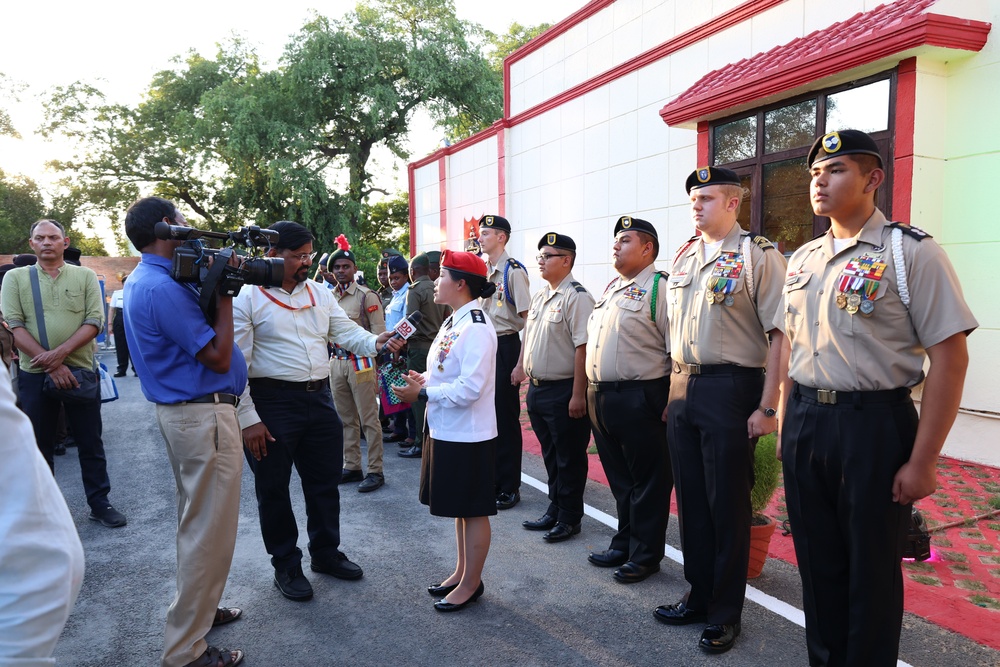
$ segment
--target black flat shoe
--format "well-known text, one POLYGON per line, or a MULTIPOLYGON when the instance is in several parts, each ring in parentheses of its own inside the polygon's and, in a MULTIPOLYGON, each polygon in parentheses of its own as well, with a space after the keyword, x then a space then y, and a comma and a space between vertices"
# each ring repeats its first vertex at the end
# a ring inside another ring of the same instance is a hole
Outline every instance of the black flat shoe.
POLYGON ((726 652, 732 648, 736 639, 741 634, 741 623, 738 622, 733 625, 708 625, 703 632, 699 641, 699 647, 707 652, 714 653, 722 653, 726 652))
POLYGON ((581 524, 572 525, 562 522, 558 522, 552 529, 543 535, 544 540, 551 543, 563 541, 575 536, 581 532, 581 524))
POLYGON ((628 560, 628 554, 624 551, 616 549, 609 549, 599 552, 592 552, 588 557, 588 561, 592 564, 599 567, 618 567, 625 564, 628 560))
POLYGON ((481 581, 477 589, 469 599, 462 603, 450 603, 443 599, 442 599, 434 603, 434 609, 440 612, 452 612, 461 610, 471 603, 476 601, 481 597, 484 592, 484 583, 481 581))
POLYGON ((629 561, 614 571, 613 575, 616 580, 622 583, 636 583, 644 580, 654 573, 659 572, 660 568, 659 563, 648 566, 629 561))
POLYGON ((397 452, 398 456, 405 458, 422 458, 422 447, 418 447, 415 445, 402 450, 397 452))
POLYGON ((556 517, 546 513, 537 520, 527 520, 522 522, 522 527, 528 530, 536 531, 541 530, 549 530, 555 526, 557 522, 556 517))
POLYGON ((697 623, 707 623, 707 612, 693 610, 686 606, 685 602, 682 601, 672 605, 666 605, 657 607, 653 612, 656 619, 663 623, 676 626, 697 623))
POLYGON ((519 491, 516 490, 512 492, 501 492, 496 495, 496 506, 498 510, 504 510, 512 508, 520 502, 520 496, 519 491))
POLYGON ((430 595, 439 598, 446 596, 458 586, 457 582, 456 584, 446 585, 439 584, 428 586, 427 590, 430 595))
POLYGON ((356 482, 360 482, 365 478, 361 470, 353 470, 343 469, 341 479, 338 484, 342 484, 356 482))

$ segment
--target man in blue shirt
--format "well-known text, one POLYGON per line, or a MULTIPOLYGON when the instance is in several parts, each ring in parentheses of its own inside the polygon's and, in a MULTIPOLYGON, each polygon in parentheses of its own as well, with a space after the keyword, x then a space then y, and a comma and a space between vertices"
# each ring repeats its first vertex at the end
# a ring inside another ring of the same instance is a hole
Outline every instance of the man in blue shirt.
POLYGON ((178 507, 176 596, 168 609, 162 667, 236 666, 243 660, 243 651, 210 648, 204 638, 212 626, 239 618, 239 608, 218 608, 233 556, 237 529, 242 469, 242 436, 236 414, 236 402, 247 383, 247 366, 243 355, 234 342, 232 299, 218 294, 214 324, 207 321, 199 306, 199 288, 177 282, 171 278, 172 256, 180 241, 156 239, 153 230, 158 221, 187 226, 186 220, 171 201, 149 196, 134 203, 127 212, 125 226, 128 238, 143 256, 124 289, 124 313, 127 339, 146 399, 156 404, 156 415, 176 481, 178 507))

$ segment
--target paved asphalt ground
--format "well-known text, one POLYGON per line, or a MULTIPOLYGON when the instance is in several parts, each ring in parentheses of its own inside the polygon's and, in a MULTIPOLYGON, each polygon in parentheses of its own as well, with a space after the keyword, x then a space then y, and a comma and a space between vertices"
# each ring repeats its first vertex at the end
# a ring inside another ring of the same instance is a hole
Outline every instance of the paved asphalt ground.
MULTIPOLYGON (((617 584, 609 571, 591 566, 586 559, 589 550, 607 548, 613 529, 588 515, 581 536, 553 546, 521 528, 521 521, 542 515, 547 504, 544 493, 532 487, 530 478, 545 480, 540 458, 525 454, 521 504, 492 519, 493 541, 484 576, 485 596, 459 614, 437 614, 424 588, 450 574, 454 564, 453 521, 432 517, 417 500, 419 462, 396 457, 396 445, 386 445, 386 486, 371 494, 357 494, 354 484, 341 486, 343 551, 366 570, 362 581, 348 582, 309 572, 304 504, 296 477, 292 486, 307 574, 315 587, 315 599, 305 603, 290 602, 278 594, 260 536, 251 473, 245 467, 236 553, 222 604, 243 607, 244 618, 209 634, 212 645, 245 649, 247 667, 298 665, 714 665, 807 665, 803 628, 754 602, 746 602, 742 635, 731 653, 711 657, 696 648, 701 626, 673 628, 658 624, 651 614, 655 606, 677 600, 686 588, 680 564, 665 558, 662 572, 637 585, 617 584)), ((166 608, 174 595, 175 519, 174 484, 151 404, 143 399, 137 377, 118 378, 121 399, 103 406, 105 441, 112 484, 111 502, 129 518, 127 527, 110 530, 88 520, 75 448, 56 460, 56 475, 78 527, 88 557, 84 586, 55 653, 60 665, 81 667, 158 666, 166 608)), ((905 619, 901 659, 916 667, 1000 665, 1000 654, 908 614, 905 619)), ((772 560, 752 586, 794 607, 800 607, 799 577, 792 566, 772 560)), ((590 482, 585 501, 595 509, 614 516, 613 498, 607 488, 590 482)), ((670 519, 668 544, 679 546, 676 519, 670 519)), ((105 354, 105 363, 114 369, 113 354, 105 354)))

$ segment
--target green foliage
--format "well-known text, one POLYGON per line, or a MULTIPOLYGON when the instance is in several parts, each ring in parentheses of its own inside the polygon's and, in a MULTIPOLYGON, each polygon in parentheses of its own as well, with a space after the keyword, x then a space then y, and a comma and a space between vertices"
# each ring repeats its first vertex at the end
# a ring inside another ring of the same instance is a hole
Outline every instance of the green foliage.
POLYGON ((17 254, 31 251, 28 241, 31 224, 45 215, 45 206, 37 186, 32 180, 21 176, 8 177, 0 170, 0 254, 17 254))
MULTIPOLYGON (((17 93, 24 88, 23 84, 16 83, 9 78, 4 73, 0 72, 0 101, 6 99, 17 100, 17 93)), ((16 129, 7 111, 0 105, 0 136, 6 135, 15 138, 20 138, 21 136, 16 129)))
POLYGON ((487 40, 492 49, 489 53, 488 58, 491 69, 502 78, 503 72, 503 63, 504 59, 525 44, 550 28, 551 24, 545 23, 534 26, 523 26, 517 22, 513 22, 509 27, 508 32, 504 34, 498 34, 487 31, 487 40))
POLYGON ((751 492, 751 505, 753 514, 761 514, 768 506, 778 485, 781 473, 781 464, 776 455, 776 438, 773 433, 758 439, 754 455, 754 485, 751 492))

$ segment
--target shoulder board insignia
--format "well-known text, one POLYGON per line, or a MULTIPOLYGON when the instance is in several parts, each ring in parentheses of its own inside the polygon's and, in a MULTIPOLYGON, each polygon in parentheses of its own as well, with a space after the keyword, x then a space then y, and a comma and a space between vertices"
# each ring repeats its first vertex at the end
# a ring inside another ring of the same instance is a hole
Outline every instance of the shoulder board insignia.
POLYGON ((898 228, 905 234, 919 241, 921 241, 927 238, 933 238, 927 233, 921 229, 902 222, 892 222, 889 226, 893 228, 898 228))
POLYGON ((571 285, 574 287, 577 292, 583 293, 587 292, 586 288, 580 283, 576 281, 571 281, 571 285))
POLYGON ((751 235, 751 241, 763 250, 772 249, 775 247, 766 237, 759 235, 751 235))
POLYGON ((476 309, 470 311, 471 318, 473 322, 478 323, 485 324, 486 320, 483 311, 476 309))
POLYGON ((527 271, 526 267, 521 263, 517 260, 513 258, 508 258, 508 264, 512 266, 517 269, 521 269, 527 271))

